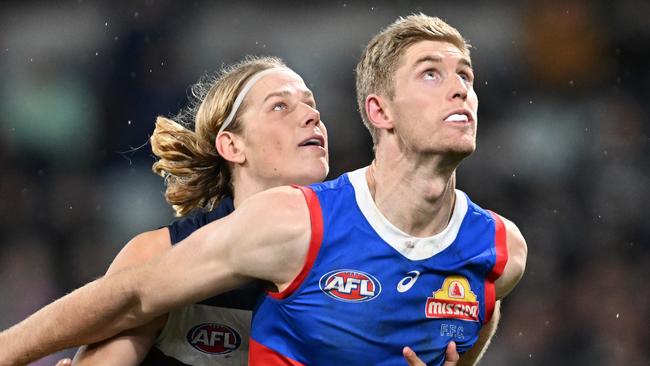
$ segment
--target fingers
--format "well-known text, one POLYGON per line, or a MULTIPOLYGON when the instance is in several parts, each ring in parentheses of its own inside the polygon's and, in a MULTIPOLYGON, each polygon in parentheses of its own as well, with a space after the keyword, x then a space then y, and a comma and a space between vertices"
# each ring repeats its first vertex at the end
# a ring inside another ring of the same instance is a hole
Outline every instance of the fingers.
POLYGON ((445 354, 445 362, 442 366, 456 366, 460 358, 460 357, 457 351, 455 342, 451 341, 448 345, 445 354))
POLYGON ((72 360, 68 358, 66 358, 58 361, 55 366, 71 366, 72 364, 72 360))
POLYGON ((404 347, 403 350, 403 355, 409 366, 426 366, 426 364, 419 359, 413 350, 409 347, 404 347))

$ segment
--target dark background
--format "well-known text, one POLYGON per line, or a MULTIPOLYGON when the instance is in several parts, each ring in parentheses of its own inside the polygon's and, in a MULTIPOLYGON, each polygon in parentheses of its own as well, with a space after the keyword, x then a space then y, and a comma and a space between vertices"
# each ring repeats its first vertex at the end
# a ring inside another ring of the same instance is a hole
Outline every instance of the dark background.
MULTIPOLYGON (((250 54, 280 56, 303 77, 314 92, 330 133, 332 169, 330 178, 371 162, 371 142, 356 110, 353 69, 361 51, 371 36, 400 16, 420 11, 444 18, 470 40, 480 102, 478 151, 460 167, 458 183, 476 202, 515 221, 527 239, 529 250, 527 273, 518 287, 504 302, 502 324, 482 365, 650 365, 648 310, 650 306, 649 268, 650 264, 649 176, 650 2, 640 0, 578 1, 357 2, 347 1, 257 2, 151 1, 128 2, 48 1, 4 2, 0 5, 0 252, 0 328, 9 327, 52 300, 101 275, 122 246, 137 233, 168 224, 173 212, 164 202, 162 181, 149 170, 154 160, 147 142, 157 115, 173 115, 186 104, 188 87, 202 75, 250 54)), ((58 355, 35 364, 53 365, 58 355)))

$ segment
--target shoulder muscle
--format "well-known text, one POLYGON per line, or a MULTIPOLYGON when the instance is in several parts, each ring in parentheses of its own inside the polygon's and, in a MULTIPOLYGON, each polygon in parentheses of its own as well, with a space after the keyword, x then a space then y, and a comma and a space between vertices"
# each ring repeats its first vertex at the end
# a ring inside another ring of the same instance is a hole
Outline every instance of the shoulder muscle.
POLYGON ((232 245, 237 245, 237 249, 233 251, 233 260, 242 275, 263 279, 274 283, 279 286, 285 283, 291 282, 301 269, 307 255, 311 234, 309 210, 302 192, 298 189, 290 187, 279 187, 255 195, 242 203, 232 216, 232 227, 235 237, 242 238, 232 245))
POLYGON ((159 229, 145 232, 136 236, 125 245, 115 258, 107 271, 107 275, 113 273, 125 268, 143 263, 154 257, 158 256, 171 248, 171 242, 168 229, 167 227, 159 229))
POLYGON ((517 226, 511 221, 502 217, 506 231, 506 240, 508 252, 508 259, 504 269, 503 273, 495 283, 496 289, 496 295, 498 299, 502 299, 515 287, 522 277, 525 269, 527 254, 527 246, 524 238, 517 226))

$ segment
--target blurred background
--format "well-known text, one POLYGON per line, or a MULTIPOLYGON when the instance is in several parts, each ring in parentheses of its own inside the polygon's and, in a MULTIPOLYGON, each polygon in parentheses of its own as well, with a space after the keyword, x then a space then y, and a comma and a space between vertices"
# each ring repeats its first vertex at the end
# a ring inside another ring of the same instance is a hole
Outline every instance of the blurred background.
MULTIPOLYGON (((117 252, 135 234, 169 224, 174 215, 164 200, 162 180, 149 170, 154 159, 148 143, 156 115, 174 115, 186 104, 189 86, 205 74, 250 54, 279 56, 302 75, 314 93, 330 132, 331 177, 371 162, 371 142, 356 109, 353 70, 362 48, 373 35, 400 16, 420 11, 444 18, 470 40, 480 102, 478 151, 459 168, 459 187, 469 193, 474 201, 515 221, 527 239, 529 250, 527 273, 518 287, 504 302, 502 324, 482 365, 650 365, 650 285, 649 159, 650 155, 650 2, 644 0, 594 1, 565 0, 466 2, 407 1, 365 2, 339 1, 265 2, 171 1, 97 2, 79 1, 49 1, 0 2, 0 165, 4 167, 0 183, 0 329, 7 328, 58 297, 103 274, 117 252)), ((52 365, 69 350, 34 364, 52 365)))

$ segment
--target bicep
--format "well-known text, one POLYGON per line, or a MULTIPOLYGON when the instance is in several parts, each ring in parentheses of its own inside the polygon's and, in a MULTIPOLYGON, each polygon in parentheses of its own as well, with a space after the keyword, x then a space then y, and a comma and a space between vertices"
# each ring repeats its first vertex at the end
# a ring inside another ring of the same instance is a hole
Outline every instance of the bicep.
POLYGON ((136 286, 141 291, 140 298, 145 312, 155 313, 195 302, 240 286, 254 278, 275 283, 278 287, 294 278, 301 269, 305 259, 311 234, 309 212, 304 198, 299 190, 288 187, 283 187, 263 192, 246 200, 230 215, 200 228, 164 255, 153 260, 149 269, 141 271, 143 277, 136 286))

